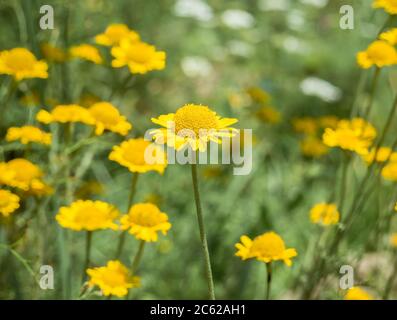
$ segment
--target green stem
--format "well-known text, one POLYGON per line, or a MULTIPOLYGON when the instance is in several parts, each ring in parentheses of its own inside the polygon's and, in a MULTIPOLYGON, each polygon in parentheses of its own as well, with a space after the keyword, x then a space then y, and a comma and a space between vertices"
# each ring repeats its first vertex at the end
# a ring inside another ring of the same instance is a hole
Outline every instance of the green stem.
POLYGON ((139 265, 140 262, 143 255, 145 245, 145 241, 143 240, 141 240, 139 244, 139 247, 137 252, 133 260, 131 270, 133 275, 134 274, 135 274, 139 265))
POLYGON ((341 181, 339 199, 339 210, 342 214, 344 206, 347 183, 347 171, 349 164, 349 157, 347 153, 343 152, 343 164, 341 181))
POLYGON ((204 224, 201 204, 199 190, 197 170, 197 163, 193 163, 191 166, 193 187, 196 206, 197 216, 198 223, 203 253, 205 265, 206 276, 208 284, 209 296, 211 300, 215 300, 215 296, 213 280, 212 272, 209 253, 207 241, 204 224))
POLYGON ((83 282, 84 281, 86 273, 87 268, 89 267, 90 261, 91 250, 92 242, 92 231, 87 231, 86 234, 86 239, 85 256, 85 260, 82 275, 83 282))
POLYGON ((272 275, 272 266, 271 262, 267 263, 266 264, 267 274, 267 278, 266 295, 266 300, 270 300, 271 287, 272 275))
POLYGON ((381 68, 376 67, 372 81, 369 94, 370 94, 368 104, 364 112, 364 114, 363 118, 367 120, 370 116, 372 110, 373 104, 374 99, 380 73, 381 68))

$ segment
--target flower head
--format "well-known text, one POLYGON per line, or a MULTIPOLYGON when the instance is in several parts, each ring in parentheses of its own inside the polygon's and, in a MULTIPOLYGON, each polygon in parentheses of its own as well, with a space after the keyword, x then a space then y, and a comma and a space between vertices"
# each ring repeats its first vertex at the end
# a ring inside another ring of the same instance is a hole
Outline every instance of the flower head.
POLYGON ((158 236, 157 232, 161 232, 165 235, 171 227, 171 225, 168 221, 168 217, 166 213, 161 212, 157 206, 151 203, 139 203, 132 206, 127 214, 121 217, 120 221, 122 230, 128 230, 128 232, 136 237, 137 239, 150 242, 158 240, 158 236))
POLYGON ((21 127, 11 127, 7 130, 6 139, 8 141, 14 141, 19 140, 23 144, 27 144, 33 142, 47 145, 51 145, 51 134, 41 130, 42 129, 32 126, 25 126, 21 127))
POLYGON ((363 289, 359 287, 353 287, 349 289, 348 290, 344 297, 344 300, 374 300, 374 297, 368 293, 368 292, 363 289))
POLYGON ((45 43, 41 45, 41 50, 43 55, 47 61, 55 62, 57 63, 61 63, 66 61, 68 57, 66 52, 63 51, 63 50, 48 43, 45 43))
POLYGON ((107 102, 99 102, 95 103, 89 107, 89 111, 91 115, 95 120, 95 124, 96 128, 95 133, 100 136, 104 131, 104 130, 108 130, 117 133, 124 136, 128 134, 132 127, 132 125, 127 121, 126 117, 121 115, 117 108, 111 104, 107 102))
POLYGON ((95 119, 87 109, 81 106, 73 104, 69 105, 58 105, 53 109, 49 112, 45 110, 40 110, 36 116, 36 119, 40 122, 47 124, 55 122, 65 123, 74 122, 80 122, 89 125, 95 125, 95 119))
POLYGON ((376 8, 381 8, 385 10, 388 13, 392 15, 393 15, 397 14, 397 1, 395 0, 375 0, 373 4, 373 7, 376 8))
POLYGON ((127 65, 131 73, 136 74, 144 74, 150 71, 155 70, 161 70, 165 68, 165 62, 166 56, 165 52, 161 51, 156 51, 155 47, 146 43, 138 41, 132 41, 128 39, 121 39, 119 46, 114 47, 111 49, 111 53, 114 58, 111 65, 115 68, 119 68, 127 65))
POLYGON ((17 209, 18 209, 20 205, 19 204, 20 198, 16 195, 7 190, 1 189, 0 190, 0 212, 3 216, 7 217, 17 209))
POLYGON ((163 126, 168 129, 158 129, 150 131, 158 143, 166 143, 177 150, 179 150, 188 145, 194 150, 206 151, 207 143, 211 141, 221 144, 220 136, 234 136, 236 129, 228 127, 237 122, 237 119, 229 118, 222 118, 219 116, 207 106, 191 104, 187 104, 180 108, 174 113, 159 116, 161 117, 151 119, 153 123, 163 126))
POLYGON ((251 87, 246 90, 247 93, 253 101, 258 103, 265 104, 269 103, 271 99, 271 96, 266 91, 259 87, 251 87))
POLYGON ((0 51, 0 74, 7 74, 12 76, 18 81, 29 78, 48 78, 48 74, 47 72, 48 66, 46 62, 41 60, 37 60, 35 56, 28 49, 22 48, 13 48, 15 49, 0 51))
POLYGON ((162 174, 167 166, 166 156, 162 149, 150 142, 141 138, 136 139, 130 139, 121 143, 121 144, 113 147, 112 151, 109 155, 109 159, 117 162, 121 165, 127 167, 132 172, 144 173, 151 171, 156 171, 162 174))
POLYGON ((370 164, 375 161, 376 162, 380 163, 388 161, 390 157, 394 154, 393 158, 397 156, 397 153, 394 153, 392 149, 388 147, 379 147, 376 151, 375 148, 372 148, 367 155, 363 156, 363 157, 367 164, 370 164))
POLYGON ((368 149, 371 145, 376 136, 376 130, 371 124, 360 118, 355 118, 351 120, 341 120, 339 121, 336 129, 327 128, 323 135, 323 140, 324 144, 330 147, 339 147, 343 149, 353 151, 361 155, 364 155, 368 153, 368 149))
POLYGON ((327 146, 318 138, 314 136, 309 135, 302 140, 300 144, 300 147, 302 154, 308 157, 312 157, 317 158, 322 156, 328 153, 329 150, 327 146))
POLYGON ((389 43, 389 44, 393 46, 397 44, 397 28, 394 28, 390 30, 385 32, 381 33, 379 37, 380 39, 385 41, 389 43))
POLYGON ((390 238, 390 244, 395 248, 397 248, 397 233, 393 233, 390 238))
POLYGON ((381 174, 384 179, 392 181, 397 182, 397 161, 390 161, 389 163, 384 166, 381 172, 381 174))
POLYGON ((110 24, 106 29, 104 33, 98 34, 95 38, 95 43, 106 46, 115 46, 119 45, 122 39, 127 39, 131 41, 139 41, 140 37, 138 33, 134 31, 129 29, 125 24, 110 24))
POLYGON ((309 135, 314 135, 316 134, 318 129, 318 125, 315 118, 310 117, 303 117, 299 118, 296 118, 292 120, 292 125, 294 130, 299 133, 303 133, 309 135))
POLYGON ((256 237, 252 240, 248 237, 244 235, 240 238, 241 242, 236 244, 235 246, 238 250, 235 255, 241 257, 242 260, 250 259, 251 258, 255 258, 260 261, 267 263, 274 261, 282 260, 287 266, 291 266, 292 264, 291 258, 297 256, 297 251, 293 248, 286 249, 283 239, 276 233, 271 231, 256 237))
POLYGON ((87 273, 90 278, 88 282, 88 286, 98 286, 101 290, 105 296, 116 295, 114 296, 121 297, 128 295, 128 289, 133 288, 139 287, 140 283, 140 278, 135 276, 131 276, 127 267, 117 260, 113 260, 108 262, 106 266, 94 268, 87 269, 87 273))
POLYGON ((328 226, 330 225, 337 224, 338 223, 340 218, 340 214, 337 209, 337 205, 330 203, 319 203, 312 207, 310 211, 310 219, 312 223, 316 224, 320 224, 324 226, 328 226))
POLYGON ((69 205, 70 206, 61 207, 55 218, 62 227, 78 231, 84 230, 89 231, 93 231, 103 229, 110 229, 117 230, 118 226, 114 221, 119 217, 120 213, 117 208, 112 205, 102 201, 78 200, 69 205))
POLYGON ((370 44, 368 48, 364 51, 359 52, 357 55, 357 62, 361 68, 367 69, 375 65, 379 68, 396 64, 397 62, 397 52, 395 48, 389 43, 385 41, 381 40, 377 40, 370 44))
POLYGON ((70 55, 75 58, 78 58, 86 60, 92 62, 96 64, 102 64, 103 60, 98 49, 95 47, 91 45, 87 44, 82 44, 80 45, 74 46, 70 48, 70 55))
POLYGON ((261 120, 264 122, 270 123, 273 124, 279 123, 281 119, 281 113, 274 108, 270 106, 263 106, 257 111, 256 116, 261 120))

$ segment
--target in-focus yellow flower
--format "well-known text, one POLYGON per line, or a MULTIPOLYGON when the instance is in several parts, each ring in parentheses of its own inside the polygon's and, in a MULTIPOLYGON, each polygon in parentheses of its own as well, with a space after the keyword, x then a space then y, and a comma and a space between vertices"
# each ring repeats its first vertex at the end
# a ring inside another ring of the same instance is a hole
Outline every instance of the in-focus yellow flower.
POLYGON ((102 201, 78 200, 67 206, 61 207, 55 218, 62 227, 78 231, 84 230, 88 231, 92 231, 104 229, 109 229, 116 230, 120 227, 114 221, 119 217, 120 213, 117 208, 112 205, 102 201))
POLYGON ((310 211, 310 219, 312 223, 316 224, 320 224, 326 226, 333 225, 338 223, 340 218, 340 214, 337 209, 336 205, 332 203, 320 203, 313 206, 310 211))
POLYGON ((7 131, 6 137, 6 141, 15 141, 19 140, 23 144, 27 144, 33 142, 41 144, 50 145, 52 140, 51 134, 41 130, 42 129, 32 126, 24 126, 22 127, 10 127, 7 131))
POLYGON ((146 43, 138 41, 131 41, 128 39, 122 39, 119 46, 114 47, 111 49, 111 53, 114 58, 112 61, 112 66, 115 68, 121 68, 127 65, 131 73, 136 74, 144 74, 150 71, 155 70, 161 70, 165 68, 166 53, 162 51, 156 51, 155 47, 146 43))
POLYGON ((81 106, 74 104, 69 105, 57 105, 49 112, 45 110, 40 110, 36 116, 36 119, 40 122, 47 124, 55 122, 65 123, 74 122, 80 122, 89 125, 95 125, 95 120, 89 111, 85 108, 81 106))
POLYGON ((338 117, 331 115, 327 116, 323 116, 318 118, 318 122, 321 128, 331 128, 333 129, 337 127, 337 124, 339 120, 338 117))
POLYGON ((23 48, 13 48, 15 49, 0 51, 0 74, 7 74, 12 76, 18 81, 29 78, 48 78, 48 66, 46 62, 42 60, 37 60, 35 56, 27 49, 23 48))
POLYGON ((292 125, 295 131, 299 133, 303 133, 309 135, 314 135, 316 134, 318 129, 318 125, 315 118, 310 117, 303 117, 299 118, 296 118, 292 120, 292 125))
POLYGON ((103 295, 108 296, 113 295, 118 297, 122 297, 127 295, 130 288, 135 288, 140 286, 140 278, 135 276, 131 276, 127 267, 117 260, 108 261, 107 265, 103 267, 91 268, 87 269, 87 273, 90 278, 88 282, 88 286, 97 286, 102 290, 103 295))
POLYGON ((239 121, 233 118, 222 118, 219 116, 207 106, 191 104, 187 104, 177 110, 176 113, 172 113, 151 119, 153 123, 163 126, 164 128, 152 130, 151 132, 158 143, 166 143, 177 150, 181 150, 185 146, 189 146, 194 150, 205 151, 207 147, 208 142, 211 141, 221 144, 220 137, 225 136, 230 137, 234 136, 237 130, 229 126, 239 121))
POLYGON ((129 29, 127 25, 123 24, 110 24, 106 29, 104 33, 98 34, 95 38, 95 43, 106 46, 115 46, 119 45, 122 39, 127 39, 131 41, 139 41, 140 37, 138 33, 134 31, 129 29))
POLYGON ((368 48, 364 51, 359 52, 357 55, 357 62, 361 68, 367 69, 375 65, 380 68, 387 66, 393 65, 397 63, 397 52, 395 48, 387 42, 382 40, 377 40, 370 44, 368 48))
POLYGON ((302 154, 308 157, 312 157, 317 158, 322 156, 328 153, 329 149, 328 148, 321 140, 314 136, 309 136, 305 137, 300 143, 300 147, 302 154))
POLYGON ((128 230, 128 232, 136 237, 137 239, 149 242, 153 242, 158 240, 158 236, 157 232, 161 232, 165 235, 171 227, 171 225, 168 221, 168 217, 166 213, 161 212, 159 208, 155 205, 151 203, 139 203, 132 206, 127 214, 121 217, 120 221, 122 230, 128 230))
POLYGON ((374 297, 368 293, 368 292, 363 289, 359 287, 353 287, 349 289, 348 290, 344 297, 344 300, 374 300, 374 297))
POLYGON ((323 136, 323 140, 324 144, 330 147, 339 147, 343 149, 353 151, 361 155, 365 155, 368 153, 368 149, 371 145, 376 136, 376 129, 372 125, 361 118, 355 118, 351 120, 341 120, 339 121, 336 129, 326 128, 323 136))
POLYGON ((75 58, 79 58, 92 62, 96 64, 102 64, 103 60, 98 49, 95 47, 91 45, 87 44, 82 44, 80 45, 74 46, 70 48, 70 52, 71 56, 75 58))
POLYGON ((261 120, 264 122, 270 123, 273 124, 279 123, 281 119, 281 113, 274 108, 270 106, 263 106, 256 112, 256 116, 261 120))
POLYGON ((41 46, 41 50, 43 55, 46 60, 52 62, 61 63, 66 61, 68 57, 66 52, 63 51, 63 50, 48 43, 43 43, 41 46))
POLYGON ((143 173, 151 171, 156 171, 162 174, 167 166, 167 161, 166 156, 162 149, 154 144, 141 138, 136 139, 130 139, 121 143, 121 144, 113 147, 112 151, 109 155, 109 159, 118 163, 123 166, 128 168, 132 172, 143 173))
MULTIPOLYGON (((363 156, 363 158, 367 164, 371 164, 373 161, 381 163, 384 162, 388 161, 393 153, 392 149, 388 147, 379 147, 376 151, 375 148, 372 148, 367 155, 363 156), (375 158, 375 154, 376 152, 376 157, 375 158)), ((395 153, 394 157, 396 157, 397 153, 395 153)))
POLYGON ((7 217, 17 209, 20 207, 19 203, 20 199, 18 196, 7 190, 1 189, 0 190, 0 212, 3 216, 7 217))
POLYGON ((114 132, 124 136, 128 134, 132 127, 132 125, 127 121, 126 117, 121 115, 117 108, 111 104, 107 102, 98 102, 89 107, 89 111, 91 115, 95 120, 95 127, 96 125, 95 134, 100 135, 106 130, 114 132))
POLYGON ((397 161, 392 161, 390 162, 384 166, 381 172, 381 174, 384 179, 392 181, 397 182, 397 161))
POLYGON ((389 44, 394 46, 395 45, 397 44, 397 28, 394 28, 390 30, 385 32, 381 33, 379 37, 381 39, 388 42, 389 44))
POLYGON ((271 99, 271 97, 266 91, 259 87, 251 87, 246 90, 247 93, 253 101, 258 103, 265 104, 269 103, 271 99))
POLYGON ((297 251, 293 248, 286 249, 283 239, 279 235, 272 231, 271 231, 256 237, 252 240, 247 236, 243 235, 240 239, 241 243, 237 243, 235 246, 238 251, 237 251, 235 255, 241 257, 242 260, 250 259, 251 258, 255 258, 260 261, 267 263, 274 261, 282 260, 287 266, 291 266, 292 264, 291 258, 297 256, 297 251))
POLYGON ((373 7, 376 8, 381 8, 385 10, 388 13, 392 15, 393 15, 397 14, 397 1, 395 0, 375 0, 373 4, 373 7))
POLYGON ((390 238, 390 243, 393 247, 397 248, 397 233, 393 233, 390 238))

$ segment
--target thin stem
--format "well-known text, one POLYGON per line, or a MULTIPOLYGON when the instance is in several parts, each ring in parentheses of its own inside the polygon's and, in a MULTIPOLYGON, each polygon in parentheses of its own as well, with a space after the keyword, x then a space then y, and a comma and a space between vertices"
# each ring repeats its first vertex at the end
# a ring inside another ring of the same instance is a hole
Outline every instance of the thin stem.
POLYGON ((196 206, 198 224, 204 259, 206 276, 208 284, 209 296, 211 300, 215 300, 215 296, 213 280, 212 272, 209 253, 206 235, 205 230, 203 217, 201 204, 199 190, 197 170, 197 164, 192 162, 191 166, 193 187, 196 206))
POLYGON ((131 270, 133 275, 136 272, 140 262, 143 255, 145 245, 145 241, 143 240, 141 240, 139 244, 139 247, 137 252, 133 260, 131 270))
POLYGON ((266 300, 270 300, 271 287, 272 275, 272 266, 271 262, 267 263, 266 262, 267 278, 266 295, 266 300))
POLYGON ((86 234, 85 259, 82 275, 82 278, 84 282, 87 268, 89 267, 90 261, 91 250, 92 242, 92 231, 87 231, 86 234))
POLYGON ((381 68, 376 67, 372 81, 369 94, 370 94, 368 103, 364 112, 364 114, 363 118, 367 120, 369 117, 371 113, 376 90, 380 73, 381 68))
POLYGON ((339 211, 342 212, 343 212, 344 205, 346 192, 347 182, 347 171, 349 164, 349 157, 347 153, 343 152, 343 164, 341 182, 340 186, 339 203, 339 211))

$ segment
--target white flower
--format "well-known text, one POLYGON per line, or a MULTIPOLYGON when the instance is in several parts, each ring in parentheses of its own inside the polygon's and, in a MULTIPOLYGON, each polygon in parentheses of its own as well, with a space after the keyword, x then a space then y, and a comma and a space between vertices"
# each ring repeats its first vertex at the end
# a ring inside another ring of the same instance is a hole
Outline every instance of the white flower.
POLYGON ((205 1, 201 0, 179 0, 175 3, 174 10, 174 15, 182 17, 188 17, 207 22, 213 18, 213 10, 205 1))
POLYGON ((254 52, 254 47, 248 43, 241 41, 238 40, 228 41, 228 46, 230 53, 237 56, 246 57, 251 57, 254 52))
POLYGON ((236 9, 230 9, 223 12, 221 18, 223 23, 230 28, 235 29, 245 29, 253 27, 255 20, 253 16, 249 13, 245 11, 236 9))
POLYGON ((302 54, 307 54, 310 52, 310 48, 307 43, 296 37, 290 36, 286 36, 283 40, 281 44, 282 47, 285 51, 293 53, 302 54))
POLYGON ((263 11, 285 11, 289 9, 290 4, 290 0, 277 0, 279 1, 271 0, 260 0, 258 4, 260 9, 263 11))
POLYGON ((298 10, 292 10, 288 12, 287 19, 287 23, 290 29, 294 29, 294 30, 298 29, 302 29, 302 28, 305 24, 305 19, 304 14, 302 11, 298 10))
POLYGON ((341 99, 342 94, 341 89, 322 79, 315 77, 309 77, 305 79, 300 83, 300 88, 303 93, 310 96, 315 96, 321 99, 326 102, 335 102, 341 99))
POLYGON ((205 58, 204 57, 196 56, 187 56, 189 57, 184 57, 181 62, 181 67, 186 76, 191 77, 201 77, 208 76, 213 70, 212 64, 205 58))
POLYGON ((321 8, 325 7, 328 3, 328 0, 301 0, 299 1, 305 4, 311 5, 316 7, 321 8))

